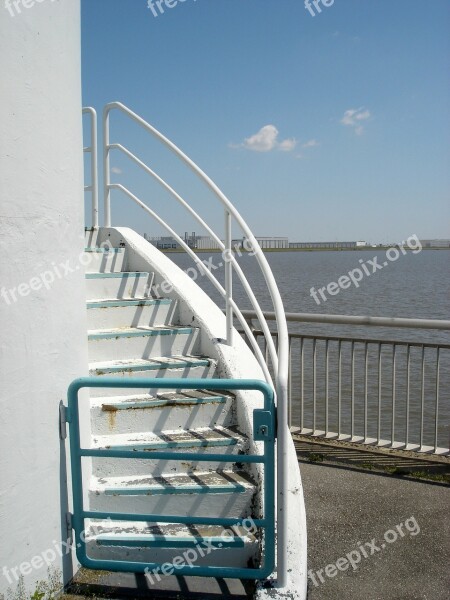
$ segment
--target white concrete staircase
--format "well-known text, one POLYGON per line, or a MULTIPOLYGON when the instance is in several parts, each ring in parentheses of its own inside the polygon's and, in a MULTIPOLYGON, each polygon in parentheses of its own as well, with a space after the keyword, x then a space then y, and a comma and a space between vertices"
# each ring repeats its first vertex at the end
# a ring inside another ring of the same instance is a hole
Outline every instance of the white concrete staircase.
MULTIPOLYGON (((150 459, 93 458, 88 496, 90 510, 126 513, 152 513, 178 516, 251 517, 256 490, 254 482, 241 464, 196 461, 193 453, 229 454, 233 457, 248 451, 248 439, 237 428, 235 400, 231 394, 198 390, 162 390, 156 388, 143 390, 100 388, 91 389, 91 444, 93 448, 146 450, 150 459), (158 450, 192 452, 193 461, 152 460, 151 453, 158 450)), ((216 361, 201 354, 201 332, 188 324, 180 322, 176 302, 168 298, 154 297, 152 273, 123 272, 125 249, 88 247, 86 251, 87 304, 90 375, 96 377, 208 378, 215 374, 216 361)), ((216 550, 198 558, 196 565, 246 567, 258 558, 259 542, 255 536, 244 529, 156 523, 114 521, 100 528, 92 521, 86 534, 87 552, 92 558, 144 562, 169 562, 197 544, 206 543, 216 550)))

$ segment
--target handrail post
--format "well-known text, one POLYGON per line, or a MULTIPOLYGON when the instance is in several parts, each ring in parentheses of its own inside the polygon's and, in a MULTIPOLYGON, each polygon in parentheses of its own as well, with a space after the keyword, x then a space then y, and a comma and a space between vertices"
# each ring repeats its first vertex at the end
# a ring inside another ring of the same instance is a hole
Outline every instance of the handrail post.
POLYGON ((232 302, 233 298, 232 287, 232 263, 231 259, 232 255, 231 253, 232 235, 232 222, 231 213, 227 210, 225 210, 225 249, 224 253, 225 271, 226 310, 226 334, 227 344, 231 346, 233 343, 234 320, 232 302))
POLYGON ((98 151, 97 128, 97 114, 94 108, 90 107, 84 107, 81 113, 90 115, 90 131, 91 143, 90 147, 85 149, 86 152, 89 151, 91 155, 91 184, 90 189, 92 196, 92 227, 97 228, 99 223, 98 218, 98 151))
POLYGON ((110 109, 106 105, 103 114, 103 169, 104 191, 104 227, 111 227, 111 210, 110 197, 111 193, 110 184, 110 143, 109 120, 110 109))
POLYGON ((288 529, 288 458, 288 441, 290 434, 288 426, 288 409, 287 405, 288 395, 287 385, 279 379, 277 387, 277 499, 277 584, 279 588, 283 588, 287 586, 288 582, 288 529))

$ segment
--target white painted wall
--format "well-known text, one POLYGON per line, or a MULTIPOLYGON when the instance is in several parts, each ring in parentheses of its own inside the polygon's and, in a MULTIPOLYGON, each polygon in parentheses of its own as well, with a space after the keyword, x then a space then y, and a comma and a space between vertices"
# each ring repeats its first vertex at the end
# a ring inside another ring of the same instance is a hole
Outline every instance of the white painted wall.
MULTIPOLYGON (((49 562, 56 544, 67 538, 62 533, 61 514, 66 512, 64 444, 60 444, 58 426, 58 406, 71 380, 87 373, 87 355, 84 274, 78 258, 84 246, 80 57, 80 0, 42 0, 35 2, 21 0, 12 17, 2 1, 0 5, 0 62, 1 84, 0 137, 0 356, 0 594, 16 585, 12 569, 22 566, 26 585, 33 591, 35 581, 47 578, 42 556, 46 551, 49 562), (75 271, 67 277, 60 263, 64 263, 75 271)), ((62 558, 57 558, 52 565, 62 569, 62 558)), ((70 557, 66 562, 66 580, 70 575, 70 557)))

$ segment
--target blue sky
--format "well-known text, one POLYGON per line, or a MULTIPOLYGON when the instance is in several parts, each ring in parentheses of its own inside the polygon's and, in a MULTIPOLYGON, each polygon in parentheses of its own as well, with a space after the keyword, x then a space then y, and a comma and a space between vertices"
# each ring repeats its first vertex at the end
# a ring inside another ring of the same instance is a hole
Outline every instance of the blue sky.
MULTIPOLYGON (((146 0, 82 0, 83 66, 83 103, 99 110, 112 99, 124 102, 175 142, 209 174, 236 205, 257 235, 288 235, 291 241, 339 240, 400 241, 413 234, 423 238, 450 237, 450 154, 449 145, 450 117, 450 2, 446 0, 337 0, 311 15, 301 0, 186 0, 160 13, 154 2, 155 17, 146 0)), ((121 141, 152 163, 214 225, 220 226, 222 212, 213 198, 167 154, 119 116, 114 116, 112 141, 121 141)), ((120 156, 114 156, 115 177, 167 218, 178 232, 201 230, 175 209, 174 201, 120 156)), ((127 225, 157 236, 161 231, 143 212, 115 192, 113 202, 113 225, 127 225)))

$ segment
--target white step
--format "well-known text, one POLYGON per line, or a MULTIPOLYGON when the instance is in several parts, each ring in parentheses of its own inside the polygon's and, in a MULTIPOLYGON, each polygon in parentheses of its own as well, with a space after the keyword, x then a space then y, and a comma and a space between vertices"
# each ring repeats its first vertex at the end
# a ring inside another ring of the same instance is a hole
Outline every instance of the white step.
POLYGON ((122 357, 147 359, 154 356, 159 357, 176 355, 195 355, 199 349, 199 328, 178 326, 142 327, 125 328, 88 331, 88 352, 90 361, 107 361, 122 357))
POLYGON ((93 473, 96 477, 130 476, 141 475, 156 477, 167 474, 233 470, 236 463, 236 455, 242 454, 248 448, 248 441, 246 437, 232 429, 221 427, 182 431, 166 431, 158 433, 134 433, 100 436, 93 436, 92 447, 96 449, 143 451, 148 453, 149 458, 144 459, 104 458, 92 457, 93 473), (233 455, 235 457, 229 462, 188 460, 184 461, 152 458, 152 454, 157 451, 173 453, 233 455))
POLYGON ((91 426, 93 434, 103 435, 125 433, 142 432, 184 429, 182 430, 221 426, 229 427, 237 424, 235 406, 235 399, 231 395, 199 390, 194 390, 181 393, 160 393, 157 397, 146 394, 117 397, 91 398, 91 426))
POLYGON ((123 273, 86 273, 86 292, 88 301, 106 299, 126 299, 151 298, 151 287, 153 280, 153 274, 141 272, 125 272, 123 273))
POLYGON ((250 516, 255 486, 245 472, 226 471, 221 473, 213 472, 198 472, 194 474, 165 475, 157 478, 150 478, 145 476, 109 477, 98 479, 93 478, 89 493, 89 506, 91 510, 132 514, 165 514, 175 516, 189 516, 244 517, 250 516))
POLYGON ((125 250, 122 248, 111 248, 107 247, 103 248, 93 247, 87 247, 85 250, 83 263, 85 266, 86 273, 102 273, 121 272, 123 267, 125 250))
POLYGON ((148 326, 160 326, 167 325, 174 322, 176 307, 176 301, 168 299, 137 299, 133 300, 99 300, 87 303, 88 329, 99 329, 148 326))
POLYGON ((88 521, 86 532, 87 553, 89 557, 104 560, 124 560, 138 562, 172 563, 175 558, 182 557, 186 551, 190 550, 189 557, 193 558, 193 552, 197 549, 194 564, 200 566, 247 567, 249 562, 258 558, 259 543, 252 531, 252 526, 233 529, 216 526, 189 526, 174 524, 158 523, 152 526, 142 522, 117 521, 101 524, 95 521, 88 521), (199 552, 198 548, 205 549, 205 552, 199 552))
MULTIPOLYGON (((117 377, 125 379, 130 378, 134 380, 141 378, 162 378, 166 379, 181 378, 207 378, 212 376, 216 368, 216 362, 210 358, 195 356, 174 356, 170 357, 161 357, 149 359, 134 359, 93 362, 89 364, 89 375, 100 377, 117 377)), ((113 388, 101 387, 92 389, 91 395, 97 397, 129 395, 135 393, 156 395, 162 391, 166 392, 171 390, 157 388, 113 388)))

